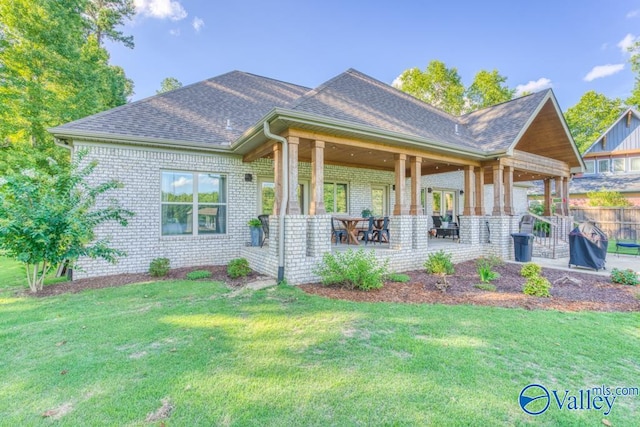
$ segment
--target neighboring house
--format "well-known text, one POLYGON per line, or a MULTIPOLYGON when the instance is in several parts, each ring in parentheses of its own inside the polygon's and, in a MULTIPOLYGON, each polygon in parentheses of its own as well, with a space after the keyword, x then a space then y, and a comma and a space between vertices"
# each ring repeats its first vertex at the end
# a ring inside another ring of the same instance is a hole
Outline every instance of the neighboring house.
POLYGON ((576 206, 582 206, 587 204, 587 193, 603 189, 612 190, 619 192, 635 205, 640 207, 640 115, 635 109, 629 108, 618 118, 614 124, 597 139, 583 155, 583 159, 586 167, 584 174, 578 175, 571 180, 570 191, 572 204, 576 206))
POLYGON ((146 271, 152 258, 168 257, 173 267, 224 264, 236 257, 246 257, 255 270, 296 284, 317 279, 312 271, 324 254, 337 248, 331 242, 331 217, 336 214, 358 216, 365 207, 390 218, 390 240, 388 246, 373 248, 377 257, 388 260, 395 271, 421 268, 431 247, 428 235, 432 213, 460 214, 460 239, 452 251, 456 262, 492 253, 505 258, 514 257, 511 233, 518 230, 519 213, 526 209, 526 192, 521 185, 540 178, 554 181, 557 193, 565 194, 569 177, 584 167, 551 89, 458 117, 452 116, 355 70, 348 70, 314 89, 236 71, 49 129, 61 146, 90 152, 86 159, 99 161, 92 180, 118 179, 125 185, 114 196, 136 215, 126 228, 108 225, 97 228, 97 236, 110 238, 113 246, 128 252, 115 267, 100 260, 81 259, 75 277, 146 271), (269 243, 262 248, 249 247, 248 220, 262 213, 271 214, 269 243))

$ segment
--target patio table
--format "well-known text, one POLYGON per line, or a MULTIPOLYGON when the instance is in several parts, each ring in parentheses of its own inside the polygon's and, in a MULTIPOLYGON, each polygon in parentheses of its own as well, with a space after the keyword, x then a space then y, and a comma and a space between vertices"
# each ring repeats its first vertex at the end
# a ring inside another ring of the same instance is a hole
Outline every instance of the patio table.
POLYGON ((357 226, 359 222, 368 221, 368 218, 356 217, 336 217, 336 219, 340 221, 344 225, 347 232, 347 243, 352 244, 359 245, 357 232, 358 232, 357 226))

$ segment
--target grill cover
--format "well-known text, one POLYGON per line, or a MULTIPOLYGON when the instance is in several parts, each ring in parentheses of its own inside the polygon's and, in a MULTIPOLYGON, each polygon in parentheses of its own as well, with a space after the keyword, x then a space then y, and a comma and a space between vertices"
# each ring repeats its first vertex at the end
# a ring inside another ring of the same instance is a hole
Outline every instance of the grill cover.
POLYGON ((605 233, 594 224, 589 222, 585 222, 580 224, 569 233, 570 254, 569 267, 572 265, 592 268, 596 270, 604 269, 605 265, 608 243, 608 239, 605 233))

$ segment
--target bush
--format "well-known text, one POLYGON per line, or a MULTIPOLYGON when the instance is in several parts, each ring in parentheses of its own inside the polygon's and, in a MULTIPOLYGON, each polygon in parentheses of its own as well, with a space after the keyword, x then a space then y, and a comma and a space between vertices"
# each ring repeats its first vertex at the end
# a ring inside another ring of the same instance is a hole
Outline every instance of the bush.
POLYGON ((170 268, 170 260, 167 258, 156 258, 151 261, 150 265, 149 270, 150 275, 154 277, 165 277, 168 272, 170 268))
POLYGON ((210 271, 204 270, 197 270, 189 272, 186 276, 188 280, 197 280, 202 279, 209 278, 213 275, 210 271))
POLYGON ((453 274, 455 271, 453 264, 451 260, 451 254, 447 254, 442 250, 438 251, 438 252, 430 254, 424 265, 428 274, 450 275, 453 274))
POLYGON ((549 297, 551 296, 549 291, 551 287, 551 283, 545 278, 538 275, 534 275, 536 276, 529 277, 523 287, 523 292, 528 295, 542 297, 549 297))
POLYGON ((497 289, 495 285, 488 283, 480 283, 482 284, 478 284, 474 285, 474 287, 482 290, 489 291, 496 291, 496 289, 497 289))
POLYGON ((386 280, 391 282, 402 283, 406 283, 410 281, 410 276, 406 275, 407 274, 395 273, 391 273, 387 275, 386 280))
POLYGON ((241 277, 246 277, 251 271, 248 261, 244 258, 238 258, 230 261, 227 267, 227 273, 229 277, 234 279, 241 277))
POLYGON ((540 275, 542 270, 541 266, 535 263, 529 262, 531 263, 526 263, 522 268, 520 274, 522 277, 529 278, 533 277, 538 276, 540 275))
POLYGON ((361 249, 355 252, 350 249, 348 251, 336 253, 325 253, 322 262, 312 271, 321 278, 323 285, 339 284, 346 288, 351 289, 369 290, 381 288, 387 273, 387 268, 388 260, 381 265, 373 252, 366 252, 361 249))
POLYGON ((614 268, 611 273, 611 281, 614 283, 633 286, 640 284, 640 280, 636 272, 631 269, 622 270, 614 268))
POLYGON ((490 282, 492 280, 499 278, 500 274, 498 272, 492 271, 495 267, 502 264, 502 260, 495 256, 490 256, 486 257, 482 257, 476 260, 476 265, 477 271, 480 277, 481 282, 486 283, 490 282))

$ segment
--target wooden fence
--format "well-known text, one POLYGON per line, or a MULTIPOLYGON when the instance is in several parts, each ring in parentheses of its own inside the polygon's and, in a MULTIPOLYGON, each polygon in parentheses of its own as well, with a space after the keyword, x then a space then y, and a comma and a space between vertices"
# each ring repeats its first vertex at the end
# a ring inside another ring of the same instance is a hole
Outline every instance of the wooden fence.
POLYGON ((640 237, 640 207, 620 208, 590 207, 571 207, 571 214, 576 222, 592 221, 607 234, 610 239, 617 237, 624 239, 630 238, 632 233, 640 237))

